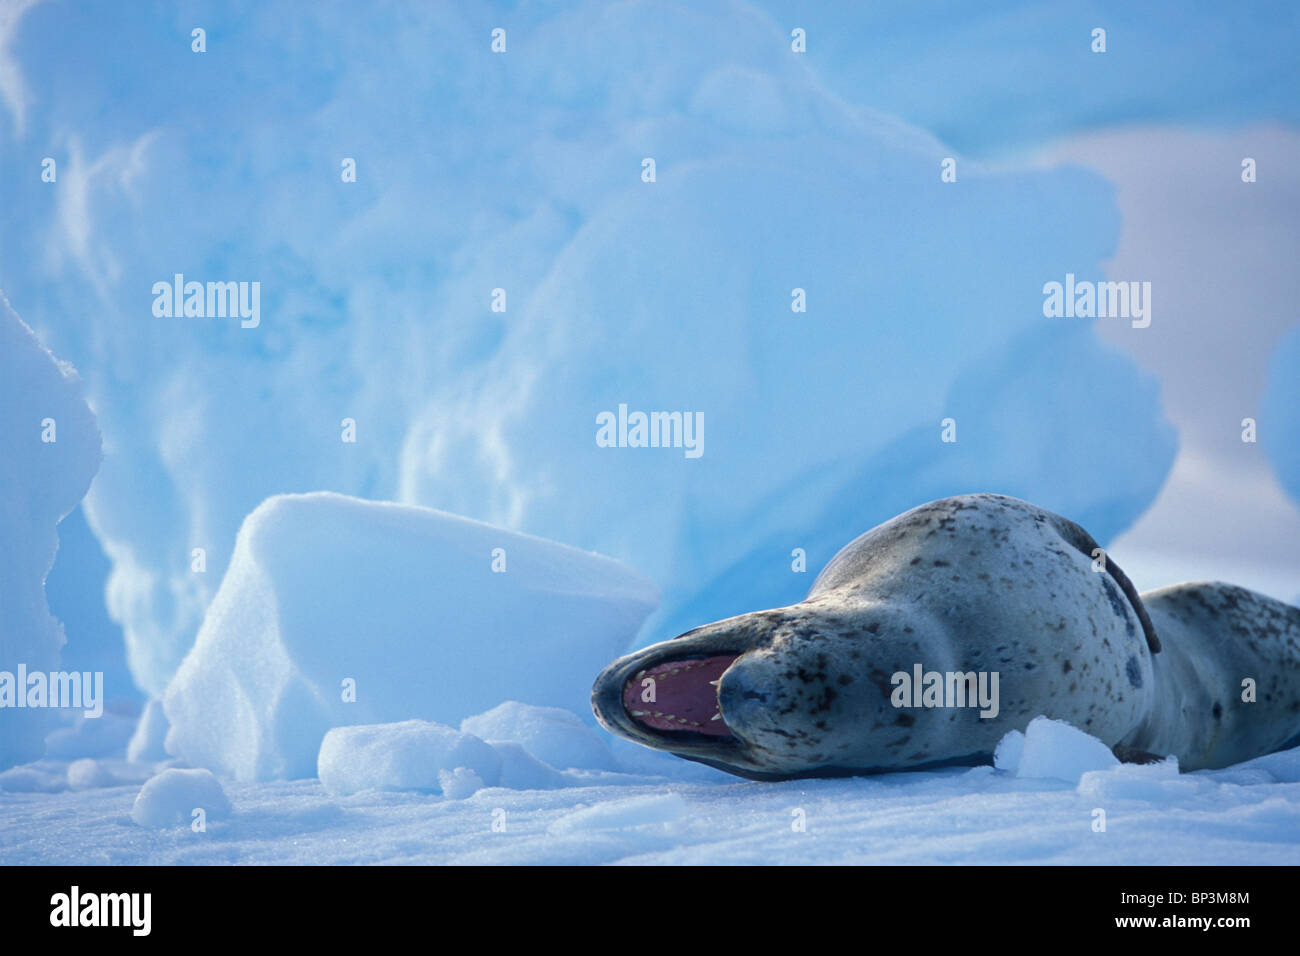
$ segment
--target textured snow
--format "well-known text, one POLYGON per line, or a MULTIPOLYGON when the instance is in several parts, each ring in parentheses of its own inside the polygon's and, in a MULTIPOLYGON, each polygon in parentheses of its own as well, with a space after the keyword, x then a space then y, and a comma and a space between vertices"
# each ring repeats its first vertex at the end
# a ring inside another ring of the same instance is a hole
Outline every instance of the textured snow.
MULTIPOLYGON (((169 725, 166 752, 240 780, 314 776, 322 738, 331 727, 418 719, 453 725, 506 699, 585 710, 593 676, 631 640, 657 600, 654 587, 644 577, 604 557, 428 509, 322 493, 271 498, 250 515, 240 531, 233 560, 194 646, 169 686, 162 702, 169 725)), ((575 733, 570 725, 553 745, 561 748, 575 733)))
MULTIPOLYGON (((244 783, 181 767, 133 762, 119 756, 63 761, 47 758, 0 774, 0 864, 74 864, 467 864, 1078 863, 1091 864, 1300 863, 1300 747, 1219 770, 1180 774, 1174 760, 1142 766, 1115 763, 1101 742, 1060 722, 1036 718, 1025 735, 1008 734, 998 752, 1002 761, 1021 735, 1029 758, 1008 769, 985 766, 840 779, 756 783, 639 748, 615 747, 615 770, 555 770, 511 742, 487 743, 453 728, 420 721, 332 729, 321 747, 322 779, 244 783), (197 806, 206 810, 206 831, 190 827, 197 806), (1095 830, 1098 808, 1105 811, 1105 831, 1095 830)), ((513 711, 515 726, 562 718, 553 711, 516 707, 493 709, 490 727, 513 711)))
MULTIPOLYGON (((100 437, 94 416, 83 398, 81 382, 73 368, 52 356, 0 293, 0 435, 5 443, 0 456, 0 671, 9 675, 10 693, 26 697, 28 687, 17 685, 20 665, 26 674, 58 672, 65 637, 62 625, 50 614, 43 585, 58 548, 57 523, 78 505, 100 463, 100 437)), ((0 770, 41 757, 45 737, 56 719, 49 708, 16 707, 16 696, 0 709, 0 770)))
POLYGON ((560 835, 597 831, 624 831, 634 829, 659 832, 672 830, 668 825, 683 817, 688 811, 688 805, 677 792, 610 800, 588 807, 581 807, 555 820, 548 828, 550 833, 560 835))

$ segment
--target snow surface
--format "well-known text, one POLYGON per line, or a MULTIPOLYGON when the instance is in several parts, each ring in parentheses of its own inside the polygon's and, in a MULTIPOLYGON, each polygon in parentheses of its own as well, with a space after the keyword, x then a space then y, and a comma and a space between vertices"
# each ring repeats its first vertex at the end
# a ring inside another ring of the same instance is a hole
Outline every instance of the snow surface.
POLYGON ((453 725, 506 699, 585 710, 594 676, 630 642, 658 598, 649 580, 608 558, 424 508, 363 501, 334 493, 272 497, 253 512, 242 526, 230 566, 192 649, 164 694, 168 753, 240 780, 315 776, 322 737, 331 727, 420 719, 453 725))
MULTIPOLYGON (((334 795, 318 779, 247 784, 172 768, 155 777, 151 767, 115 759, 70 764, 47 759, 0 775, 0 864, 254 864, 469 863, 640 864, 687 863, 1083 863, 1087 864, 1300 863, 1300 752, 1298 748, 1225 769, 1179 774, 1173 762, 1087 771, 1076 783, 984 767, 842 779, 757 783, 642 750, 654 770, 569 771, 554 789, 491 787, 468 767, 429 776, 422 766, 391 767, 419 789, 367 789, 334 795), (205 806, 207 831, 192 831, 192 807, 205 806), (1105 810, 1106 831, 1094 831, 1097 809, 1105 810), (231 803, 229 815, 221 819, 221 792, 231 803)), ((1046 728, 1078 757, 1098 740, 1046 728)), ((427 752, 414 746, 399 754, 422 763, 427 752)), ((369 729, 352 727, 330 733, 355 738, 369 729)), ((445 727, 446 741, 462 736, 445 727)))
POLYGON ((40 757, 53 720, 49 709, 17 707, 17 694, 26 702, 27 686, 18 684, 20 665, 28 676, 38 672, 47 675, 60 669, 60 650, 65 641, 63 626, 50 614, 44 591, 45 578, 54 560, 58 544, 57 523, 79 504, 101 460, 100 436, 75 370, 49 353, 0 293, 0 436, 4 442, 0 458, 0 671, 8 675, 9 693, 16 696, 0 709, 0 770, 40 757))

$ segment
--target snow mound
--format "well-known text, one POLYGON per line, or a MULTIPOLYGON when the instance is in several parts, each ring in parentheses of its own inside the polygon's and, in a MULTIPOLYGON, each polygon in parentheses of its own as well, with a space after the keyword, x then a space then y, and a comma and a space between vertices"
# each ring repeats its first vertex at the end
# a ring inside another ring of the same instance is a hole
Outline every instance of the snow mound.
POLYGON ((195 809, 202 809, 207 820, 221 819, 229 815, 231 807, 218 779, 206 769, 168 769, 148 780, 143 786, 135 801, 130 815, 137 824, 145 827, 160 828, 192 823, 195 809))
POLYGON ((0 773, 0 792, 17 793, 54 793, 65 789, 68 784, 66 774, 60 775, 43 767, 39 764, 19 766, 0 773))
POLYGON ((328 492, 270 498, 247 518, 237 540, 234 557, 192 649, 164 694, 168 752, 242 781, 313 776, 322 738, 331 727, 420 719, 452 725, 507 698, 574 709, 587 707, 593 676, 626 646, 658 599, 652 583, 608 558, 424 508, 363 501, 328 492))
POLYGON ((462 799, 484 787, 501 787, 517 790, 548 790, 568 785, 565 776, 536 758, 517 743, 502 741, 490 744, 472 734, 427 721, 411 720, 395 723, 332 728, 324 737, 318 759, 318 775, 326 791, 337 797, 372 790, 440 792, 449 799, 462 799))
MULTIPOLYGON (((501 758, 494 749, 479 738, 442 725, 421 720, 393 723, 333 728, 326 733, 319 749, 318 776, 326 790, 334 796, 345 796, 367 790, 406 790, 442 792, 442 772, 454 775, 462 769, 475 775, 482 783, 494 783, 499 779, 501 758)), ((453 777, 457 792, 463 796, 469 773, 453 777)))
POLYGON ((618 765, 604 740, 572 712, 552 707, 541 707, 514 701, 507 701, 486 712, 463 720, 460 729, 494 743, 498 741, 513 741, 539 760, 553 768, 575 768, 613 771, 618 765))
POLYGON ((1109 769, 1119 765, 1119 761, 1103 742, 1066 722, 1040 716, 1033 719, 1025 731, 1023 746, 1016 772, 1019 778, 1054 778, 1077 784, 1081 776, 1089 771, 1109 769))
POLYGON ((52 731, 46 736, 46 751, 48 756, 63 759, 93 758, 122 756, 136 728, 136 719, 132 716, 105 711, 100 717, 94 718, 78 713, 68 721, 66 725, 52 731))
POLYGON ((112 786, 118 782, 110 770, 98 761, 92 758, 81 758, 70 763, 67 770, 68 786, 74 790, 81 790, 112 786))
POLYGON ((87 490, 101 459, 100 437, 95 418, 83 398, 80 380, 72 367, 55 359, 0 293, 0 431, 5 437, 0 462, 0 610, 0 668, 11 698, 0 710, 0 770, 39 758, 52 720, 49 708, 16 707, 17 695, 25 695, 28 688, 16 686, 20 665, 29 673, 58 671, 64 636, 62 625, 50 614, 43 586, 58 547, 57 523, 75 508, 87 490))

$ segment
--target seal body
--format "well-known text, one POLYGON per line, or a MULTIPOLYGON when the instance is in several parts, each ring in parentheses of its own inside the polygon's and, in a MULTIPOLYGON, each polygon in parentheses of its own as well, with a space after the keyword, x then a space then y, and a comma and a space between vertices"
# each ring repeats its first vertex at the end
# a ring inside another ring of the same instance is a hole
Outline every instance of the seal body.
POLYGON ((1153 660, 1155 693, 1150 711, 1121 743, 1153 754, 1176 754, 1183 769, 1217 768, 1300 744, 1300 609, 1231 584, 1200 582, 1176 585, 1144 593, 1142 598, 1164 648, 1153 660))
POLYGON ((1080 526, 1015 498, 979 493, 944 499, 918 507, 859 536, 829 562, 802 603, 718 621, 620 659, 602 671, 593 688, 593 710, 605 728, 649 746, 755 779, 840 775, 988 762, 1001 736, 1041 714, 1073 724, 1121 751, 1177 755, 1184 769, 1221 766, 1278 749, 1300 734, 1300 610, 1230 585, 1183 585, 1142 596, 1080 526), (1259 685, 1255 703, 1241 700, 1246 677, 1259 685))

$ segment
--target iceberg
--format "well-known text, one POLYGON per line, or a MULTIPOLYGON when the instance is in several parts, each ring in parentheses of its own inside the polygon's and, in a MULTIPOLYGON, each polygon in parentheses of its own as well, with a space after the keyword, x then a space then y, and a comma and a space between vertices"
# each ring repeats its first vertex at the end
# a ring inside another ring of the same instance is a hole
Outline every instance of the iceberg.
POLYGON ((0 293, 0 431, 5 435, 5 452, 0 457, 0 770, 42 757, 45 737, 54 725, 49 704, 54 703, 42 693, 39 707, 23 706, 29 702, 28 687, 15 685, 19 673, 41 676, 58 671, 65 636, 62 625, 50 613, 43 587, 58 547, 57 523, 79 504, 97 470, 101 456, 100 434, 74 368, 51 355, 0 293))

